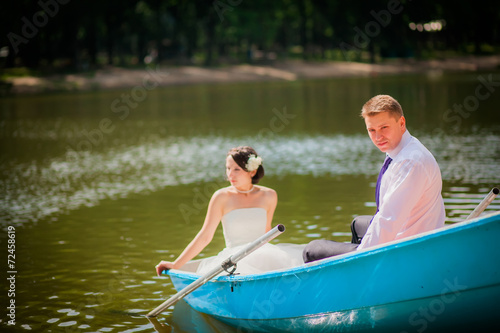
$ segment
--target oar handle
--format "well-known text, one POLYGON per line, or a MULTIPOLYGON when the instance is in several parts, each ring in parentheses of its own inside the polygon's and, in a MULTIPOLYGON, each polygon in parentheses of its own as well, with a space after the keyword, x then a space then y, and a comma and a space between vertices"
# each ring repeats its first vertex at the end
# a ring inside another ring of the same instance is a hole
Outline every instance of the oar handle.
POLYGON ((286 230, 283 225, 279 224, 272 229, 225 260, 220 264, 181 290, 159 306, 146 315, 147 318, 155 317, 166 309, 174 304, 201 286, 220 273, 235 265, 239 261, 276 237, 286 230))
POLYGON ((466 221, 478 217, 487 207, 496 197, 499 193, 500 191, 499 189, 495 187, 488 194, 482 201, 474 210, 465 220, 466 221))

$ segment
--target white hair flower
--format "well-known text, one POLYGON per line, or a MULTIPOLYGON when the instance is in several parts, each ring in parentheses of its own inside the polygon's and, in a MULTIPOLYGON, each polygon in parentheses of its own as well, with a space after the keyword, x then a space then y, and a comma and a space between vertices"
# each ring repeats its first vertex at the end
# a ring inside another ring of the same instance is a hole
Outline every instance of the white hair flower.
POLYGON ((248 159, 247 163, 245 166, 246 170, 249 172, 251 172, 258 169, 258 168, 262 163, 262 159, 259 155, 259 157, 253 154, 251 154, 248 159))

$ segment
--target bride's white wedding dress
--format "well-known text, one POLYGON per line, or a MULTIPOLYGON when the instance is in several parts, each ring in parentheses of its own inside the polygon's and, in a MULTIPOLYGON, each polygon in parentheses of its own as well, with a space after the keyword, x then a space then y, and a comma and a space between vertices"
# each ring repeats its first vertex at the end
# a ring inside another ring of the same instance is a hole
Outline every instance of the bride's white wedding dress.
MULTIPOLYGON (((196 273, 202 275, 206 273, 246 245, 264 234, 267 222, 267 211, 263 208, 241 208, 229 212, 222 217, 223 232, 226 244, 226 248, 217 255, 201 261, 196 273)), ((303 264, 302 253, 304 245, 286 244, 279 244, 275 245, 267 243, 237 263, 237 268, 235 272, 243 275, 261 273, 275 270, 291 268, 303 264)))

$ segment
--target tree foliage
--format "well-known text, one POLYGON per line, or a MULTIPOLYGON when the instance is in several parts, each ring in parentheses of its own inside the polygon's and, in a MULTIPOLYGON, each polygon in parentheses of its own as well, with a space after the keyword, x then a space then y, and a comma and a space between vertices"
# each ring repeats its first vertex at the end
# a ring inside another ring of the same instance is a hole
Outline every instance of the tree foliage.
POLYGON ((214 65, 228 63, 271 61, 277 58, 290 58, 376 61, 381 58, 438 56, 452 52, 456 54, 480 54, 495 52, 499 46, 500 2, 493 0, 484 0, 478 3, 468 1, 396 0, 218 0, 211 1, 189 0, 7 0, 0 3, 0 65, 4 67, 25 66, 31 68, 68 68, 82 70, 108 64, 128 66, 156 63, 214 65), (440 29, 426 29, 431 22, 440 23, 440 29))

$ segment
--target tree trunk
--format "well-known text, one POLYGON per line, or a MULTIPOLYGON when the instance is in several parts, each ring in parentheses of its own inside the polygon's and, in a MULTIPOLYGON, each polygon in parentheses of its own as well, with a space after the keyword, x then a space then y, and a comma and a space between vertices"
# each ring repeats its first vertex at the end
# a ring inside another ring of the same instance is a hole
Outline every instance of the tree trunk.
POLYGON ((206 28, 207 28, 207 40, 205 49, 206 55, 205 62, 205 66, 212 66, 214 61, 213 58, 213 53, 215 42, 215 18, 212 11, 208 12, 206 28))

